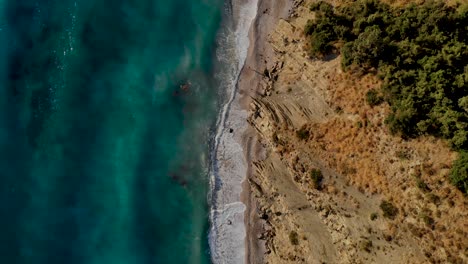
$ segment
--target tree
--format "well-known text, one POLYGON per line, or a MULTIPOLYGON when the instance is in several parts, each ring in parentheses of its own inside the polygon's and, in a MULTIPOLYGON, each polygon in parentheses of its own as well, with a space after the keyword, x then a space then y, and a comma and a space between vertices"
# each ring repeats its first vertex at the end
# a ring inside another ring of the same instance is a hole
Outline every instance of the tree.
POLYGON ((379 61, 379 55, 383 52, 385 45, 382 36, 382 32, 378 26, 372 26, 366 28, 364 32, 360 34, 354 42, 353 49, 353 53, 354 61, 360 66, 367 68, 377 66, 379 61))
POLYGON ((310 51, 312 56, 323 56, 329 54, 332 50, 332 45, 330 45, 330 41, 333 39, 333 35, 330 33, 322 31, 318 32, 314 32, 311 36, 311 49, 310 51))
POLYGON ((461 151, 459 157, 454 163, 450 173, 450 178, 453 184, 465 194, 468 194, 468 152, 464 151, 461 151))

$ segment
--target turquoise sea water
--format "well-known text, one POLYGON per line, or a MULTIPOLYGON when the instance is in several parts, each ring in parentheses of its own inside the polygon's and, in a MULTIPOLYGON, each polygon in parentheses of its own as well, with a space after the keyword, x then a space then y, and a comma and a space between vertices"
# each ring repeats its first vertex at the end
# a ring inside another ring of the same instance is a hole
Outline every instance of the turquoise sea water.
POLYGON ((207 235, 208 223, 208 178, 206 168, 208 161, 208 143, 218 109, 217 88, 214 78, 213 51, 222 16, 223 0, 0 0, 0 264, 55 263, 125 264, 142 263, 209 263, 207 235), (192 85, 186 92, 179 87, 189 81, 192 85))

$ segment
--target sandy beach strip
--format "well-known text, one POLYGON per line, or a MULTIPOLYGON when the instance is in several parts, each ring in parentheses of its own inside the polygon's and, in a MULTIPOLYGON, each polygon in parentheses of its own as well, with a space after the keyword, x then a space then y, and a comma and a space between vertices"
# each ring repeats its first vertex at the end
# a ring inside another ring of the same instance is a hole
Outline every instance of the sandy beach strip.
MULTIPOLYGON (((268 36, 274 29, 279 19, 288 19, 294 0, 279 0, 275 1, 259 0, 258 5, 257 15, 251 26, 249 34, 249 39, 250 43, 247 57, 238 82, 239 101, 242 108, 248 111, 252 98, 259 96, 264 88, 265 83, 261 74, 265 68, 272 68, 275 54, 268 42, 268 36)), ((263 230, 263 224, 260 220, 257 210, 255 198, 250 194, 250 186, 248 180, 251 176, 251 167, 253 161, 261 159, 264 156, 262 147, 256 137, 256 132, 253 128, 248 127, 242 136, 242 144, 247 165, 247 175, 243 184, 243 190, 241 196, 241 200, 246 206, 246 210, 244 216, 246 230, 245 247, 246 245, 245 263, 263 263, 263 256, 265 252, 265 247, 262 241, 258 239, 263 230)))
POLYGON ((232 12, 233 23, 232 27, 228 27, 222 36, 221 47, 217 52, 218 59, 227 64, 227 70, 222 76, 221 88, 227 92, 227 101, 221 112, 215 138, 213 154, 214 155, 211 179, 211 213, 210 218, 211 224, 209 238, 210 249, 213 263, 244 263, 245 255, 245 244, 244 240, 246 233, 244 222, 245 204, 241 202, 242 184, 246 177, 247 165, 242 144, 242 137, 248 125, 247 120, 248 112, 240 103, 237 83, 247 55, 249 43, 248 33, 252 23, 257 14, 257 0, 231 0, 228 12, 232 12))
POLYGON ((221 114, 215 139, 214 160, 211 182, 212 189, 211 198, 211 224, 209 240, 213 263, 262 263, 264 248, 257 238, 263 228, 261 222, 257 220, 256 203, 252 199, 248 182, 252 161, 260 159, 261 147, 257 142, 256 134, 247 122, 250 104, 253 98, 259 95, 264 88, 265 83, 261 72, 273 62, 274 53, 268 42, 268 35, 274 29, 279 18, 287 18, 292 0, 267 1, 263 0, 232 0, 231 5, 234 22, 234 27, 231 32, 226 32, 226 45, 220 54, 238 63, 237 67, 233 64, 232 74, 223 85, 231 95, 221 114))

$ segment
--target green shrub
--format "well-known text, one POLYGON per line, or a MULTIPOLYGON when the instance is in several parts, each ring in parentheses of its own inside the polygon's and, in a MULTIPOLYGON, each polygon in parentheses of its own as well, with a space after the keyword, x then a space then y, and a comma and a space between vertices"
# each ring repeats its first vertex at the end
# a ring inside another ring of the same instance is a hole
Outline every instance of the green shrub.
POLYGON ((424 192, 426 192, 430 191, 430 188, 429 187, 421 178, 417 177, 416 180, 416 184, 419 189, 424 192))
POLYGON ((383 39, 383 34, 378 26, 373 26, 369 27, 366 27, 364 31, 357 38, 354 42, 353 47, 353 53, 354 61, 360 66, 367 68, 373 67, 377 66, 380 59, 380 56, 383 52, 385 47, 385 43, 383 39))
POLYGON ((363 126, 362 120, 361 122, 360 120, 356 122, 356 125, 358 128, 362 128, 363 126))
POLYGON ((375 106, 378 105, 383 102, 383 99, 375 89, 370 89, 366 94, 366 99, 367 103, 371 106, 375 106))
POLYGON ((296 132, 296 136, 301 140, 307 140, 309 138, 310 134, 309 130, 305 127, 307 126, 304 126, 302 127, 298 130, 296 132))
POLYGON ((440 197, 436 195, 433 193, 428 193, 426 196, 429 201, 434 204, 439 205, 440 203, 440 197))
POLYGON ((383 216, 390 219, 395 219, 395 218, 398 213, 398 208, 397 208, 390 202, 384 200, 384 201, 381 202, 380 207, 383 212, 383 216))
POLYGON ((331 40, 333 40, 333 35, 326 32, 313 32, 311 36, 311 42, 310 55, 313 56, 323 56, 329 54, 332 50, 333 46, 330 43, 331 40))
POLYGON ((311 35, 314 31, 314 27, 315 25, 313 20, 308 20, 304 29, 304 34, 307 35, 311 35))
POLYGON ((372 221, 376 220, 378 218, 378 214, 374 212, 375 213, 371 213, 370 218, 372 221))
POLYGON ((350 41, 352 42, 347 42, 342 48, 341 50, 342 60, 341 62, 342 68, 346 70, 349 66, 353 64, 353 58, 354 60, 353 53, 353 46, 354 42, 350 41))
POLYGON ((312 169, 311 172, 311 177, 313 185, 315 189, 321 189, 321 184, 323 180, 323 175, 320 169, 312 169))
POLYGON ((458 158, 454 163, 451 170, 450 175, 450 179, 453 184, 461 191, 466 195, 467 193, 468 195, 468 152, 464 151, 462 151, 459 156, 458 158))
POLYGON ((329 15, 333 14, 333 7, 330 3, 323 1, 319 1, 315 3, 314 3, 310 6, 310 10, 313 11, 319 11, 327 15, 329 15))
POLYGON ((435 223, 434 219, 429 215, 428 214, 427 212, 422 212, 420 215, 421 218, 424 223, 429 227, 433 227, 435 223))
POLYGON ((298 245, 299 243, 298 233, 294 231, 291 231, 289 234, 289 239, 291 244, 294 245, 298 245))

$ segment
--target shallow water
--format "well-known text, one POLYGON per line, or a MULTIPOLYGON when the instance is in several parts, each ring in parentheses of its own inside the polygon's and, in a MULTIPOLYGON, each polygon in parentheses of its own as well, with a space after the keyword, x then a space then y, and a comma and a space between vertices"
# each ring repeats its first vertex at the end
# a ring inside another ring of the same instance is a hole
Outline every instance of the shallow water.
POLYGON ((214 49, 224 7, 221 0, 0 0, 0 185, 0 263, 209 263, 208 233, 208 144, 219 107, 217 82, 214 77, 214 49), (187 92, 179 88, 189 81, 191 85, 187 92))

